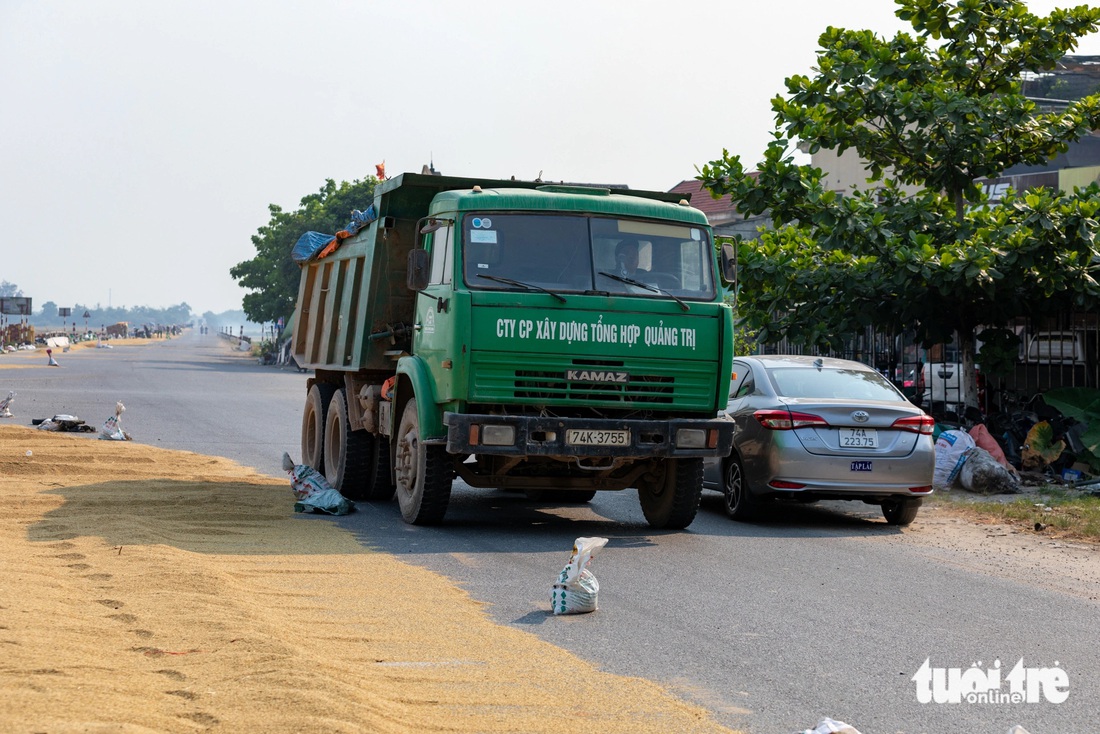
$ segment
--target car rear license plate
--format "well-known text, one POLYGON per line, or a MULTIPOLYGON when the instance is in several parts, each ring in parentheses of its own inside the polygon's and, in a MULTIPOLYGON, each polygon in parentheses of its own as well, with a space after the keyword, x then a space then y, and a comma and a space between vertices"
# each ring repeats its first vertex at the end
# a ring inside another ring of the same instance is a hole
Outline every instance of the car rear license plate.
POLYGON ((567 429, 566 434, 566 444, 576 446, 628 446, 630 442, 630 430, 601 430, 567 429))
POLYGON ((851 464, 851 471, 858 472, 872 472, 872 461, 853 461, 851 464))
POLYGON ((878 448, 877 429, 859 428, 845 428, 839 430, 840 448, 878 448))

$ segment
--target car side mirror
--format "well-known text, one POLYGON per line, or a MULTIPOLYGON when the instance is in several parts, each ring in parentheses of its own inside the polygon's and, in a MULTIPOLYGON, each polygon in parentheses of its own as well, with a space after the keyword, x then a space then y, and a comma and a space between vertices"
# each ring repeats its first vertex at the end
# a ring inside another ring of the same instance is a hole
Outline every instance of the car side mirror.
POLYGON ((430 263, 429 254, 426 250, 420 249, 414 249, 409 252, 407 263, 407 286, 410 290, 417 291, 422 291, 429 285, 429 273, 430 263))

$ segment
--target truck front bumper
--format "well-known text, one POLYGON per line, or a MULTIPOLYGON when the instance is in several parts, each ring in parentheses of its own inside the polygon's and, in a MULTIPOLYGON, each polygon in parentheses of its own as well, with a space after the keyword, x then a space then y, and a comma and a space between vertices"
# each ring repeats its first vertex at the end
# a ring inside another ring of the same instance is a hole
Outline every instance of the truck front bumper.
POLYGON ((610 457, 633 458, 665 457, 670 458, 717 457, 728 455, 732 447, 734 423, 726 417, 702 419, 637 420, 483 415, 444 412, 443 422, 448 428, 446 442, 448 452, 456 454, 477 454, 517 456, 610 457))

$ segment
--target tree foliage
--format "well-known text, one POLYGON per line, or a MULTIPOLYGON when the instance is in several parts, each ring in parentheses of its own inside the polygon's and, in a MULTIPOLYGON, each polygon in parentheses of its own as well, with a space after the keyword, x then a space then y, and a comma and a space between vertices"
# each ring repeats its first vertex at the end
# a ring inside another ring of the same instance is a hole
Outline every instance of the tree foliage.
POLYGON ((354 209, 365 210, 372 200, 377 179, 369 178, 337 184, 329 178, 318 192, 302 197, 298 210, 289 212, 274 204, 269 205, 270 219, 251 239, 257 251, 256 257, 237 264, 230 271, 230 275, 249 291, 243 298, 243 308, 250 321, 260 323, 275 322, 281 317, 288 320, 294 308, 299 288, 300 268, 291 258, 292 248, 302 234, 311 231, 334 234, 346 226, 354 209))
POLYGON ((1096 238, 1100 189, 1013 192, 998 202, 990 202, 976 179, 998 176, 1011 166, 1042 164, 1100 125, 1100 95, 1077 100, 1060 112, 1043 111, 1022 94, 1021 80, 1029 73, 1048 70, 1100 23, 1100 9, 1084 6, 1035 17, 1017 0, 897 0, 897 16, 914 27, 887 40, 872 33, 828 27, 820 37, 815 75, 787 78, 787 96, 772 99, 777 127, 755 174, 729 153, 703 167, 698 177, 716 198, 729 196, 744 215, 770 212, 776 228, 740 245, 739 316, 765 340, 786 337, 805 344, 835 345, 840 335, 870 326, 915 330, 924 344, 947 341, 957 332, 966 363, 972 364, 976 328, 1004 326, 1011 317, 1094 303, 1100 292, 1096 238), (822 169, 794 162, 795 146, 809 152, 854 150, 867 165, 867 184, 842 195, 826 189, 822 169))
POLYGON ((124 307, 102 307, 98 305, 74 304, 68 317, 58 316, 58 304, 52 301, 46 301, 38 312, 31 317, 30 323, 40 328, 59 328, 65 330, 73 328, 82 332, 86 328, 97 330, 104 326, 120 322, 128 322, 131 326, 152 325, 185 325, 192 321, 191 307, 186 302, 162 308, 157 308, 146 306, 124 307), (86 311, 89 315, 88 320, 82 317, 86 311))

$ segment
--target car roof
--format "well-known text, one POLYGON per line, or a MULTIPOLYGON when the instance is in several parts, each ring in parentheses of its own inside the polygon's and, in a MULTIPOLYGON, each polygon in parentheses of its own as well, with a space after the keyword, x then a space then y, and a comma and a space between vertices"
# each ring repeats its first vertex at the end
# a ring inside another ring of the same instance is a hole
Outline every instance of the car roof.
POLYGON ((779 367, 791 367, 814 368, 820 363, 821 367, 831 369, 842 369, 874 371, 871 367, 863 363, 850 360, 810 355, 756 355, 748 357, 736 357, 735 359, 744 361, 767 369, 779 367))

